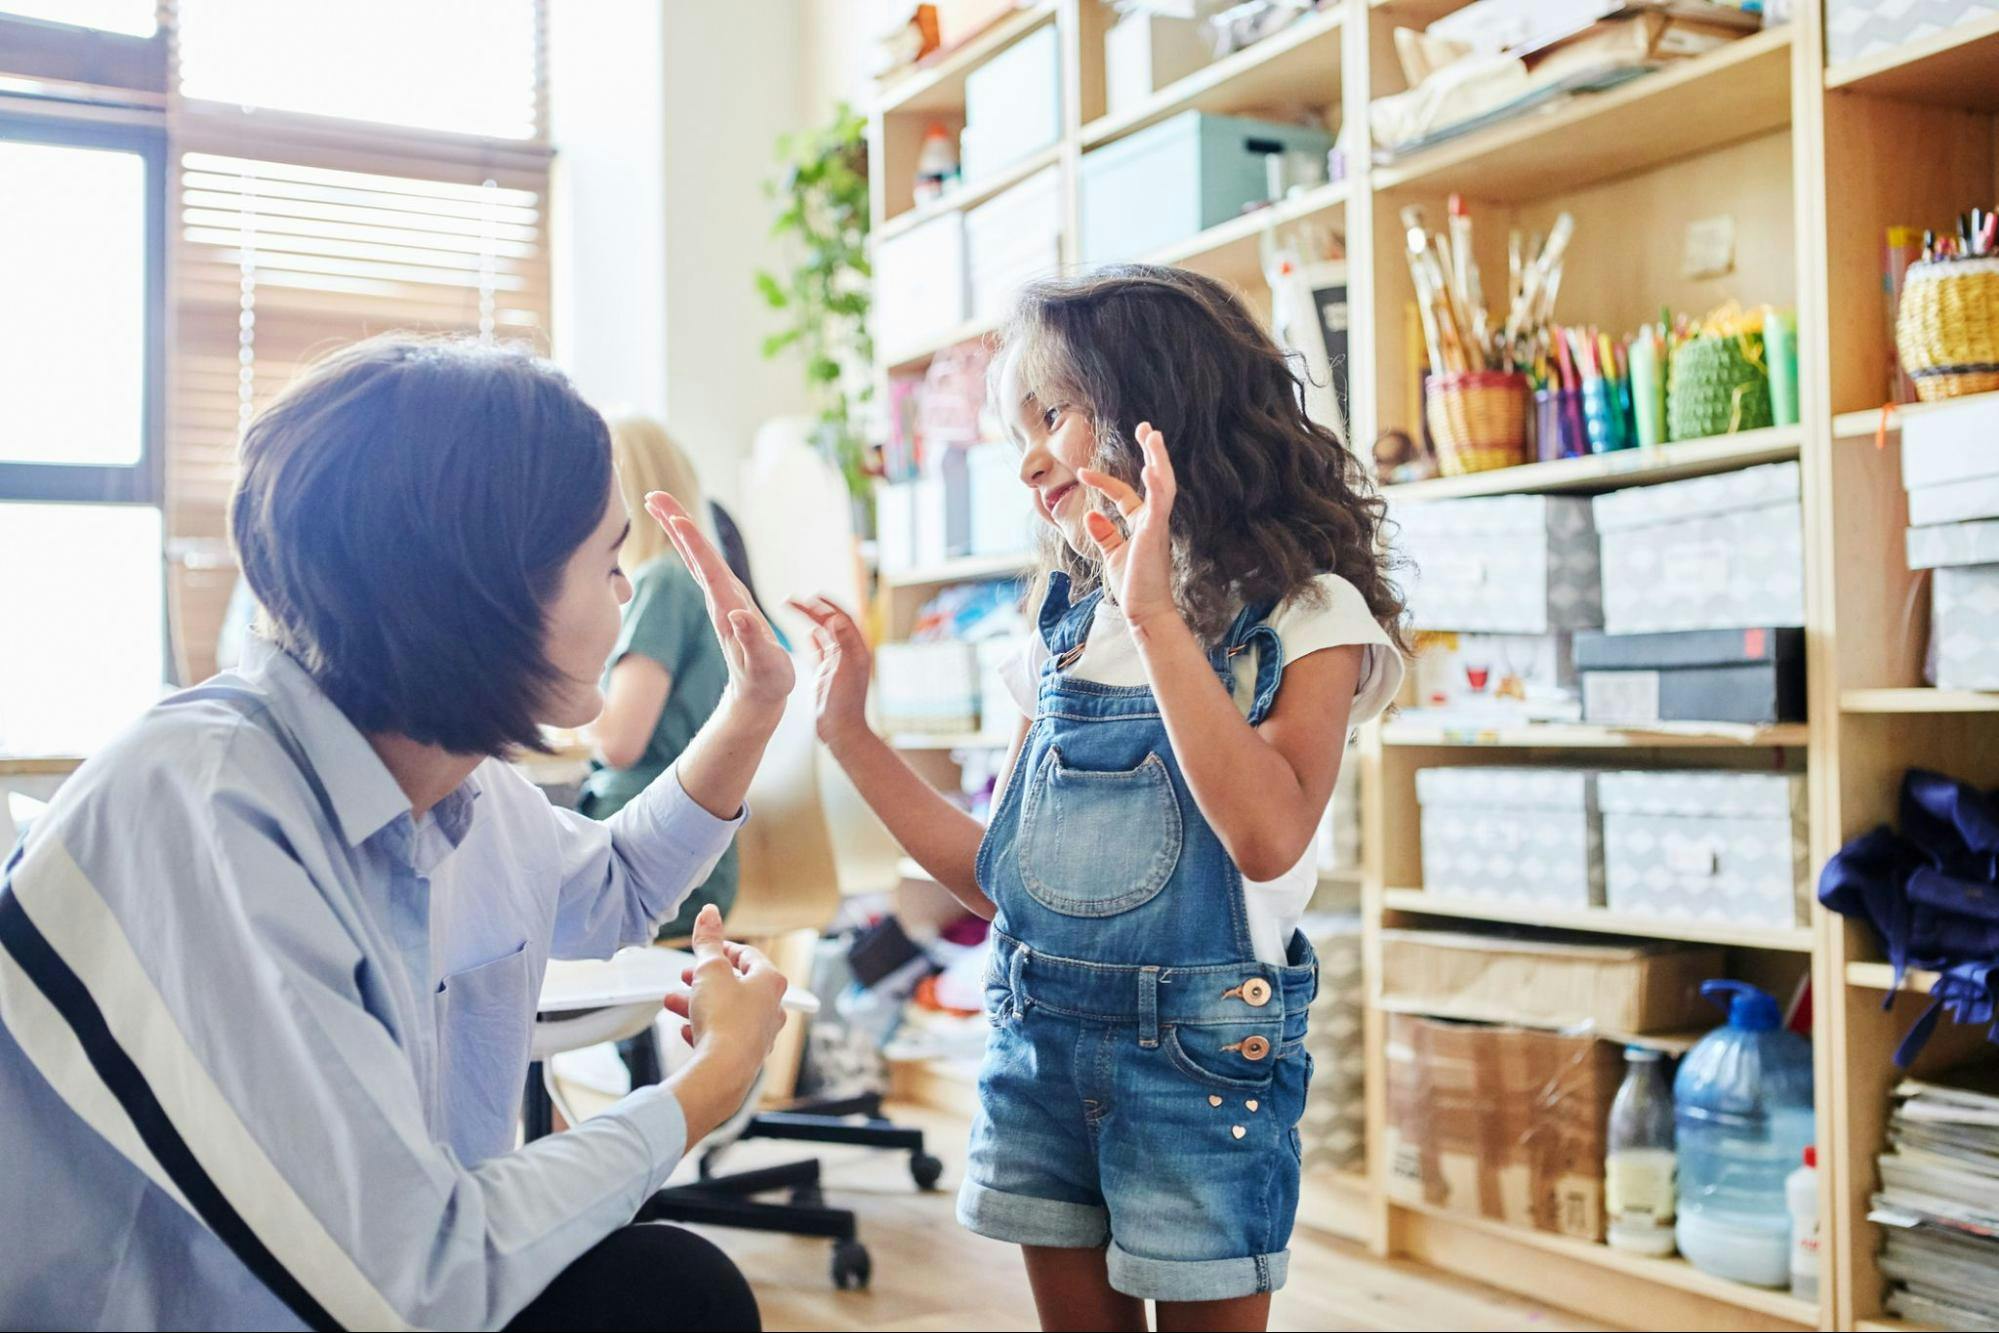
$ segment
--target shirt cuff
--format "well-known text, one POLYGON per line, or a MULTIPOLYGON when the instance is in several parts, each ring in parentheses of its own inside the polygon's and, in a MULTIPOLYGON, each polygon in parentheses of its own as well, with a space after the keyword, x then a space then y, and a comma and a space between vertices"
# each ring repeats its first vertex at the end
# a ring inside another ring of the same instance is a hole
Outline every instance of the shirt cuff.
POLYGON ((751 813, 747 802, 734 818, 725 820, 715 817, 689 795, 680 779, 677 762, 649 785, 639 802, 656 831, 670 833, 679 847, 696 860, 719 858, 751 813))
POLYGON ((654 1085, 639 1089, 606 1110, 603 1115, 623 1120, 637 1131, 649 1152, 652 1166, 644 1197, 648 1198, 662 1187, 688 1150, 687 1129, 682 1109, 676 1097, 664 1086, 654 1085))

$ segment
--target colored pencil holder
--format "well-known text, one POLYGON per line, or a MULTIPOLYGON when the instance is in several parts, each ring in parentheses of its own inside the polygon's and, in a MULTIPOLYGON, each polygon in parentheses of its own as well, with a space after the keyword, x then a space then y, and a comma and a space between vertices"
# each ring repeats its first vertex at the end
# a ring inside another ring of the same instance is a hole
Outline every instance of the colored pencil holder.
POLYGON ((1707 335, 1691 339, 1675 348, 1668 364, 1667 417, 1669 439, 1677 441, 1763 428, 1773 424, 1770 388, 1761 333, 1707 335))
POLYGON ((1896 343, 1903 369, 1912 379, 1923 402, 1999 389, 1999 258, 1987 257, 1911 264, 1897 312, 1896 343))
POLYGON ((1441 471, 1446 475, 1460 475, 1513 466, 1530 461, 1527 452, 1527 405, 1530 397, 1527 378, 1524 374, 1477 370, 1433 376, 1426 386, 1426 411, 1431 433, 1437 444, 1441 471))

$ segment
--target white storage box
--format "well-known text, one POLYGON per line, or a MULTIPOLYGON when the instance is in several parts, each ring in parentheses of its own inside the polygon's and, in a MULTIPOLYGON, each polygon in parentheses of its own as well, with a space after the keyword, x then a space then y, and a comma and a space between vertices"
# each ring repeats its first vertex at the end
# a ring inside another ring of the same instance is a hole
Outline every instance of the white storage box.
POLYGON ((1530 635, 1597 627, 1602 623, 1597 542, 1588 498, 1511 496, 1395 505, 1389 517, 1400 526, 1399 541, 1412 566, 1401 573, 1413 624, 1416 628, 1530 635))
POLYGON ((1803 625, 1804 609, 1799 466, 1793 461, 1691 480, 1611 492, 1592 500, 1602 555, 1603 627, 1609 634, 1803 625))
POLYGON ((1911 416, 1902 429, 1902 463, 1903 485, 1912 495, 1929 488, 1943 487, 1974 480, 1999 477, 1999 402, 1981 398, 1926 406, 1922 412, 1911 416))
POLYGON ((1004 170, 1057 142, 1061 132, 1060 68, 1057 25, 1048 23, 972 70, 965 79, 965 124, 960 143, 962 176, 969 184, 1004 170))
POLYGON ((1022 285, 1035 279, 1057 275, 1061 266, 1062 200, 1059 168, 1050 167, 967 212, 965 221, 969 271, 971 318, 996 318, 1005 311, 1022 285))
POLYGON ((1806 921, 1808 851, 1804 818, 1805 784, 1803 777, 1779 774, 1682 771, 1604 773, 1597 784, 1602 813, 1607 903, 1612 912, 1676 920, 1787 928, 1806 921))
POLYGON ((968 733, 977 731, 982 690, 975 645, 959 641, 883 644, 874 653, 878 716, 881 727, 891 733, 968 733))
POLYGON ((910 483, 877 482, 875 487, 876 509, 877 561, 883 575, 896 575, 916 567, 916 487, 910 483))
POLYGON ((942 336, 969 319, 964 216, 954 210, 876 244, 873 261, 874 283, 873 305, 876 341, 886 356, 893 357, 942 336))
POLYGON ((1945 689, 1999 690, 1999 564, 1936 568, 1932 576, 1932 637, 1935 653, 1935 685, 1945 689))
MULTIPOLYGON (((1918 487, 1908 492, 1909 521, 1912 525, 1921 526, 1962 522, 1985 518, 1999 518, 1999 474, 1937 485, 1918 487)), ((1994 449, 1995 466, 1999 466, 1999 449, 1994 449)))
POLYGON ((965 451, 969 512, 969 554, 975 556, 1003 556, 1028 552, 1033 542, 1035 520, 1028 488, 1019 480, 1020 456, 1009 446, 996 442, 977 445, 965 451))
POLYGON ((1019 705, 1005 685, 1000 670, 1002 665, 1022 652, 1024 641, 1019 635, 981 641, 976 645, 980 690, 980 732, 989 737, 1005 737, 1009 743, 1023 714, 1019 705))
POLYGON ((1594 769, 1452 767, 1418 770, 1416 777, 1425 891, 1447 897, 1541 904, 1565 910, 1601 906, 1604 901, 1603 841, 1594 769))
POLYGON ((1161 88, 1206 66, 1214 57, 1198 20, 1157 15, 1141 10, 1127 14, 1104 34, 1104 53, 1107 114, 1117 116, 1141 104, 1161 88))
POLYGON ((1300 923, 1318 958, 1319 988, 1310 1006, 1305 1045, 1315 1064, 1311 1093, 1298 1126, 1303 1160, 1307 1169, 1357 1170, 1365 1158, 1365 992, 1359 916, 1308 916, 1300 923))
POLYGON ((1825 18, 1827 57, 1831 64, 1890 51, 1905 43, 1935 36, 1957 25, 1987 20, 1999 12, 1999 0, 1827 0, 1825 18))

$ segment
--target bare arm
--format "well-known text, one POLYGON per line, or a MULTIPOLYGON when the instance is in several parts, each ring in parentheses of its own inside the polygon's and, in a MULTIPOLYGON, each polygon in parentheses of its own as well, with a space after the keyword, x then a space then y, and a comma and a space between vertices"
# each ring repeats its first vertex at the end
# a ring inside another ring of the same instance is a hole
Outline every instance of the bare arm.
POLYGON ((1362 658, 1362 648, 1344 647, 1311 654, 1288 667, 1276 703, 1260 727, 1251 728, 1210 666, 1203 645, 1185 622, 1172 596, 1170 520, 1176 485, 1162 435, 1146 423, 1136 430, 1145 458, 1145 496, 1106 474, 1085 469, 1079 478, 1115 503, 1130 529, 1128 538, 1104 513, 1091 513, 1085 523, 1103 555, 1107 583, 1116 593, 1159 702, 1176 758, 1200 809, 1244 875, 1253 880, 1274 880, 1296 865, 1309 845, 1335 784, 1362 658))
POLYGON ((662 664, 640 653, 626 653, 611 669, 603 710, 590 730, 599 756, 608 767, 627 770, 638 763, 658 725, 671 689, 671 675, 662 664))
MULTIPOLYGON (((814 640, 820 663, 818 682, 818 726, 821 739, 902 848, 971 912, 990 921, 996 909, 977 884, 976 860, 984 832, 982 824, 942 795, 866 724, 865 705, 871 657, 860 629, 848 614, 825 598, 790 603, 815 624, 814 640)), ((1002 789, 1017 760, 1030 724, 1022 718, 1001 776, 1002 789)))

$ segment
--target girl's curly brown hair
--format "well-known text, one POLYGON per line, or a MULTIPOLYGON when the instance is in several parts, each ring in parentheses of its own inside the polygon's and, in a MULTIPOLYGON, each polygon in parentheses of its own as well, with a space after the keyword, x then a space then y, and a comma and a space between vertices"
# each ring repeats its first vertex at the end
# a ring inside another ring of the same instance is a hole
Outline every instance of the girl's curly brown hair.
MULTIPOLYGON (((1163 433, 1178 484, 1172 524, 1177 602, 1197 633, 1209 643, 1220 638, 1241 605, 1312 595, 1314 578, 1330 571, 1352 582, 1393 642, 1407 652, 1401 593, 1386 575, 1390 562, 1382 532, 1386 505, 1337 432, 1307 418, 1299 373, 1237 296, 1213 279, 1176 268, 1121 264, 1026 286, 1002 328, 1002 355, 993 361, 994 378, 1010 356, 1021 384, 1043 403, 1073 406, 1093 424, 1098 469, 1138 487, 1143 464, 1134 429, 1147 420, 1163 433)), ((1043 570, 1064 569, 1080 592, 1097 586, 1100 569, 1048 527, 1042 534, 1043 570)))

